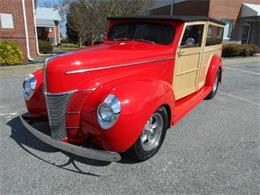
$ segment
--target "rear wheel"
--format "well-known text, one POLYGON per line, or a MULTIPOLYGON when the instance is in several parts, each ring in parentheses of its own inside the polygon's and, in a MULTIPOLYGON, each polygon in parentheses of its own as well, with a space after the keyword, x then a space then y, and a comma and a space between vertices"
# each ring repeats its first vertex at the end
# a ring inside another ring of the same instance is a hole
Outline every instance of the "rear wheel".
POLYGON ((130 148, 128 152, 129 156, 139 161, 144 161, 150 158, 157 153, 161 146, 164 140, 167 128, 169 123, 166 109, 163 107, 161 107, 150 117, 143 129, 141 134, 134 145, 130 148))
POLYGON ((212 92, 211 90, 210 94, 205 98, 209 100, 210 99, 214 98, 217 93, 219 86, 220 81, 221 73, 220 69, 219 69, 216 76, 213 87, 212 92))

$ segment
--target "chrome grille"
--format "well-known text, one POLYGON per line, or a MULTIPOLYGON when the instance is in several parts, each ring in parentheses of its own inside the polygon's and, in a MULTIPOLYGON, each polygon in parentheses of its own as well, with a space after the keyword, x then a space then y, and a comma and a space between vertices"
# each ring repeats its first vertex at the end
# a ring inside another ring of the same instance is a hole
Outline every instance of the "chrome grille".
POLYGON ((66 129, 66 123, 65 119, 67 107, 69 103, 71 97, 73 93, 68 93, 64 94, 48 94, 46 95, 49 123, 51 130, 53 139, 62 139, 66 137, 67 136, 66 129))

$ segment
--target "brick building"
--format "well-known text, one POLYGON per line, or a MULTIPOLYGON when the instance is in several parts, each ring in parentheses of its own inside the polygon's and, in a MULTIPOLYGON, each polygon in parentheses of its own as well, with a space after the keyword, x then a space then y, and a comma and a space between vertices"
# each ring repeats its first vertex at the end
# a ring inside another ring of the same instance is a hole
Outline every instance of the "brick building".
POLYGON ((260 48, 260 0, 159 0, 155 1, 150 11, 150 15, 171 15, 169 14, 183 15, 206 16, 215 18, 224 21, 226 24, 224 32, 224 41, 232 41, 240 43, 252 43, 258 45, 260 48))
POLYGON ((37 55, 36 35, 35 31, 34 18, 34 14, 33 10, 36 2, 33 0, 0 0, 0 39, 1 41, 5 40, 15 42, 22 51, 24 55, 24 59, 30 60, 37 55))
MULTIPOLYGON (((36 21, 37 0, 0 0, 0 41, 8 41, 15 42, 22 51, 24 56, 25 62, 32 61, 35 56, 39 55, 38 44, 38 39, 36 21)), ((56 40, 53 45, 57 45, 60 41, 59 37, 60 33, 58 20, 56 21, 52 20, 52 26, 48 26, 48 30, 47 39, 56 40), (54 36, 54 32, 56 33, 54 36)), ((47 11, 45 15, 48 15, 47 11)))

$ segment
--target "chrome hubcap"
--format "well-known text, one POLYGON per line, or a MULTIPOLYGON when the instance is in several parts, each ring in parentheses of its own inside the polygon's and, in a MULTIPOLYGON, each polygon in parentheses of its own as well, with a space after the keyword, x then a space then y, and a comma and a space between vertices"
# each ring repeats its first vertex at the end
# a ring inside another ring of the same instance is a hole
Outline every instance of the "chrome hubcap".
POLYGON ((147 122, 144 128, 140 137, 141 144, 144 150, 146 151, 150 151, 158 147, 162 133, 163 127, 163 119, 161 115, 157 113, 154 113, 150 119, 147 122))
POLYGON ((217 92, 216 91, 218 87, 219 77, 218 73, 217 75, 214 83, 213 90, 213 92, 217 92))

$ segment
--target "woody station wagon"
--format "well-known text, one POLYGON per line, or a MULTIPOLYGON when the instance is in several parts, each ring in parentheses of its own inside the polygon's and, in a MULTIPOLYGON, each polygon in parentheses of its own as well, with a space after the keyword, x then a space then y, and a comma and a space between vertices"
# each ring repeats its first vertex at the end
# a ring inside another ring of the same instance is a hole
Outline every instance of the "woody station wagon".
POLYGON ((98 45, 62 55, 46 60, 43 68, 29 75, 23 83, 23 92, 28 112, 20 116, 23 124, 31 133, 44 142, 59 149, 80 156, 105 161, 120 161, 122 152, 139 161, 147 160, 159 150, 164 140, 167 129, 174 125, 192 109, 204 99, 211 99, 216 95, 222 75, 222 62, 221 58, 223 31, 224 24, 214 19, 205 17, 172 16, 170 17, 108 17, 108 33, 103 44, 98 45), (40 121, 46 121, 49 127, 47 133, 39 130, 33 126, 40 121))

